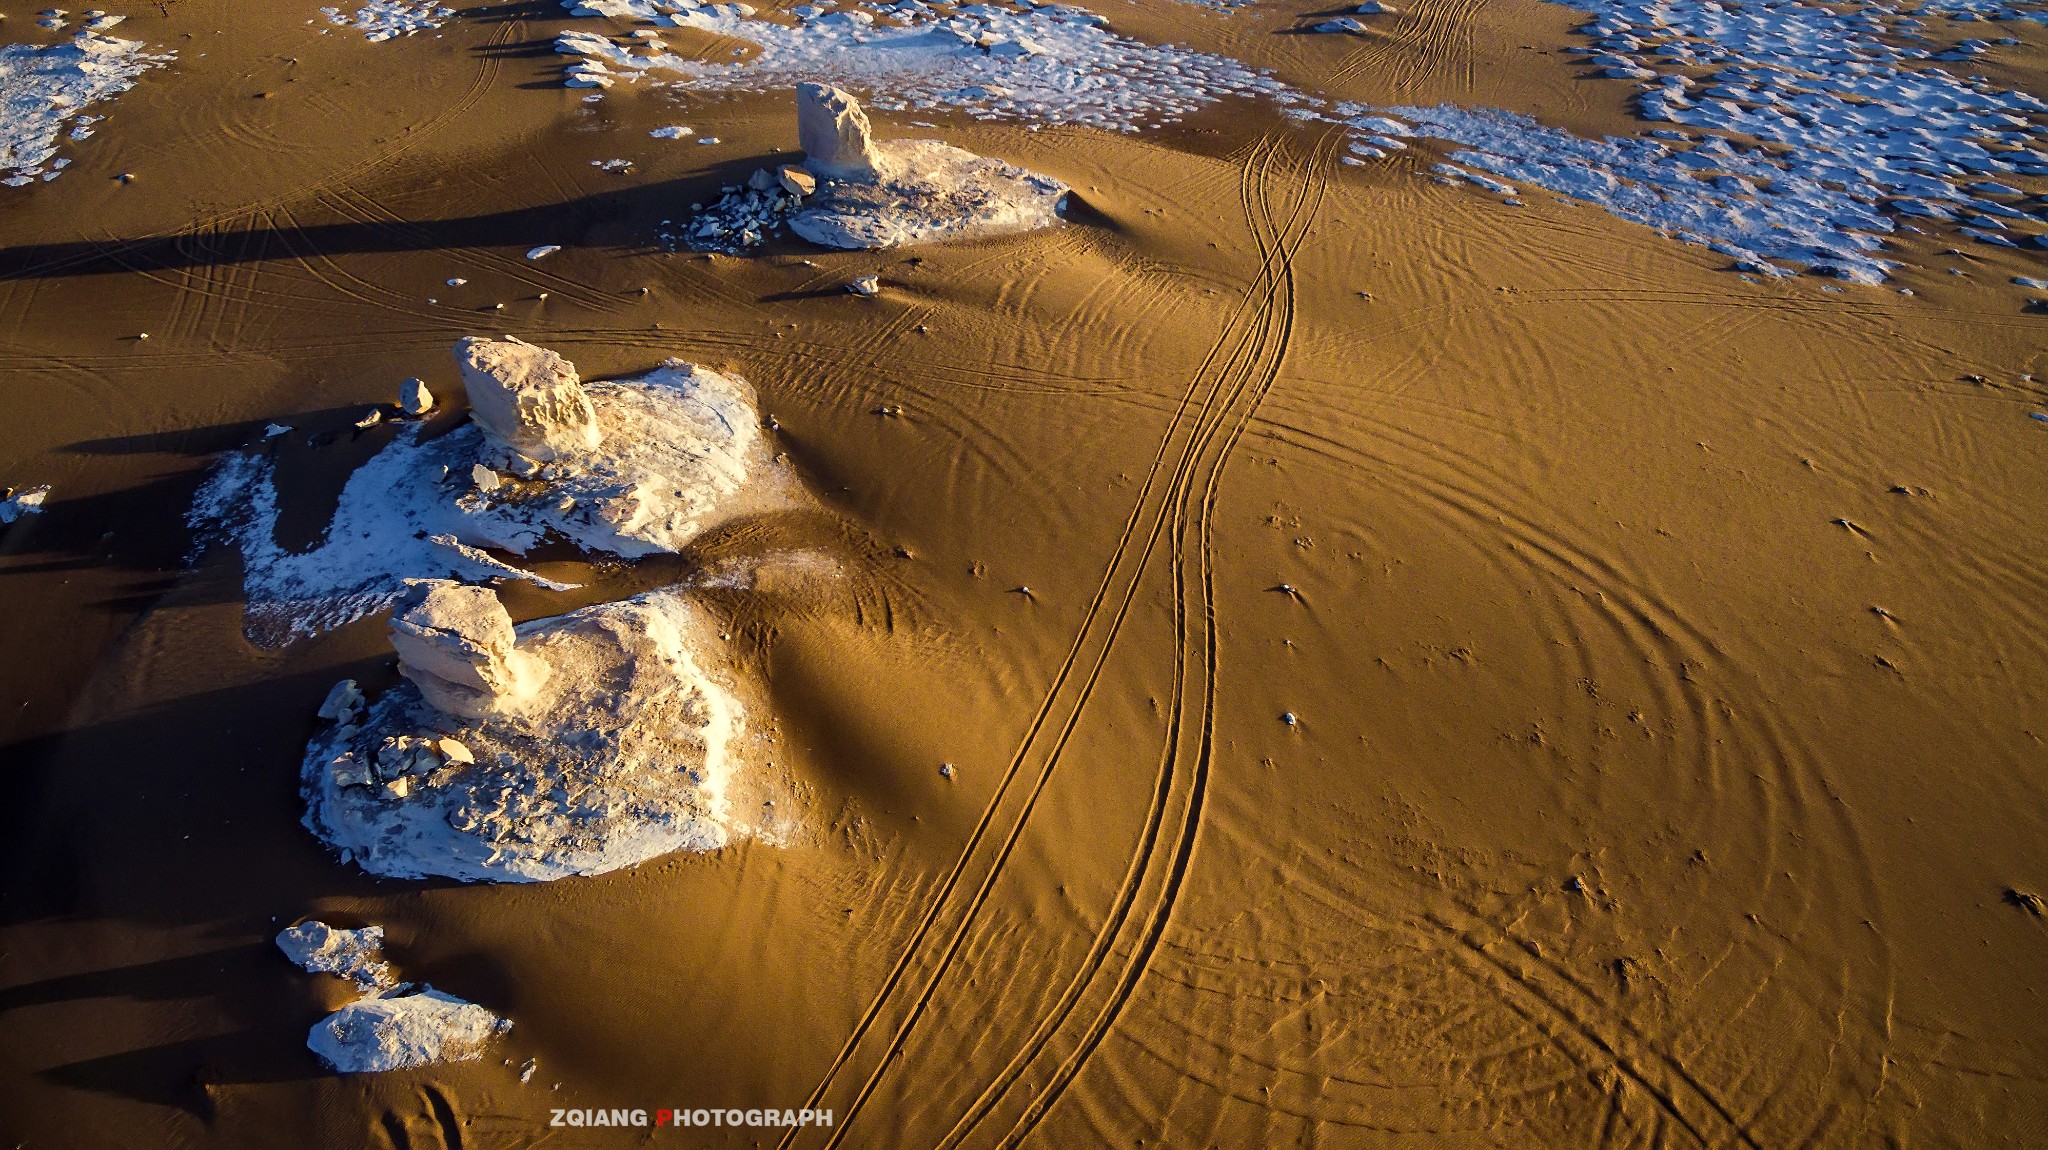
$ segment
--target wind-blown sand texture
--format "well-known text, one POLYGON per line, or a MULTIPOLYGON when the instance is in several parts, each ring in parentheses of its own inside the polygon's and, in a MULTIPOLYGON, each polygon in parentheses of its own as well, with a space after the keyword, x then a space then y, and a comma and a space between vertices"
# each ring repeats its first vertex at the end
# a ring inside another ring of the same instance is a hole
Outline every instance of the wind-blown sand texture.
MULTIPOLYGON (((1019 6, 594 4, 370 5, 433 24, 382 40, 357 4, 179 0, 110 8, 136 52, 77 115, 9 87, 43 118, 0 202, 0 486, 48 494, 0 523, 4 881, 0 892, 0 1136, 31 1147, 611 1146, 671 1132, 549 1131, 553 1107, 832 1108, 831 1128, 696 1130, 678 1146, 2027 1146, 2048 1114, 2048 854, 2048 580, 2047 195, 2048 28, 2031 2, 1854 5, 1416 0, 1377 14, 1282 1, 1019 6), (301 768, 336 680, 399 700, 383 590, 247 636, 265 562, 346 545, 330 527, 405 490, 378 469, 475 454, 452 342, 510 335, 556 351, 621 396, 675 383, 672 358, 752 387, 757 474, 783 485, 644 554, 617 555, 563 530, 465 556, 406 534, 386 575, 488 583, 521 624, 674 588, 746 718, 719 801, 726 845, 535 884, 379 877, 341 859, 302 825, 301 768), (1070 187, 1061 225, 1009 236, 840 253, 781 236, 741 256, 688 250, 690 221, 752 175, 799 162, 790 99, 799 78, 842 84, 867 106, 878 140, 937 139, 1070 187), (291 966, 271 939, 305 919, 379 928, 393 969, 511 1026, 465 1062, 338 1076, 306 1048, 310 1030, 359 991, 291 966), (186 516, 225 460, 247 459, 257 534, 207 547, 186 516), (395 406, 413 376, 437 399, 420 420, 395 406)), ((0 41, 70 46, 87 18, 8 7, 0 41)))

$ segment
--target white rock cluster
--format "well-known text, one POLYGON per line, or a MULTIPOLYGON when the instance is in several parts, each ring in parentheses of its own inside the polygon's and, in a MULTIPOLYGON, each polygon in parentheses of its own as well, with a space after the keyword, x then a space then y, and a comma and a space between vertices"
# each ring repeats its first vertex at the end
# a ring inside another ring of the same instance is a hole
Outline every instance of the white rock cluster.
POLYGON ((398 982, 390 964, 382 958, 383 928, 374 925, 356 929, 337 928, 315 919, 284 929, 274 941, 289 959, 310 973, 331 973, 350 980, 363 992, 361 997, 329 1015, 310 1030, 307 1044, 328 1066, 342 1073, 377 1072, 479 1058, 489 1040, 511 1028, 511 1023, 484 1008, 426 986, 398 982))
POLYGON ((984 4, 952 5, 909 0, 840 7, 806 3, 777 14, 797 21, 760 19, 748 4, 651 0, 564 0, 575 15, 677 28, 751 44, 754 50, 731 62, 657 50, 629 34, 615 37, 576 27, 557 36, 556 51, 578 57, 565 74, 567 84, 603 92, 622 86, 671 87, 698 93, 765 90, 829 75, 872 92, 871 107, 905 113, 944 106, 981 119, 1007 119, 1037 126, 1078 125, 1125 132, 1174 121, 1227 98, 1260 95, 1292 103, 1300 97, 1274 78, 1232 59, 1175 46, 1149 44, 1108 31, 1105 16, 1061 2, 1004 8, 984 4))
POLYGON ((840 249, 876 249, 935 240, 1008 234, 1056 225, 1067 187, 1058 181, 932 140, 877 142, 859 102, 849 93, 829 85, 807 82, 797 85, 798 136, 806 154, 803 170, 816 190, 796 193, 799 184, 792 176, 758 171, 747 187, 731 190, 684 231, 688 244, 701 250, 741 251, 763 243, 780 225, 813 244, 840 249))
POLYGON ((0 185, 19 186, 56 179, 71 160, 57 155, 61 138, 76 142, 91 138, 103 116, 88 109, 131 89, 143 73, 174 60, 174 53, 152 53, 143 42, 107 37, 87 29, 66 43, 42 47, 23 43, 0 47, 0 185))
POLYGON ((657 592, 511 628, 490 590, 435 582, 391 626, 408 684, 384 695, 359 718, 346 711, 310 743, 302 774, 310 829, 371 873, 401 877, 447 876, 467 881, 537 881, 612 870, 680 849, 711 850, 727 842, 733 745, 745 725, 741 706, 726 685, 731 673, 711 661, 719 643, 711 623, 680 592, 657 592), (457 684, 445 676, 472 672, 481 680, 517 684, 508 693, 457 684))
POLYGON ((222 457, 187 517, 203 541, 231 542, 242 552, 249 635, 260 644, 275 645, 390 607, 415 579, 518 579, 555 589, 565 589, 492 553, 520 555, 551 540, 626 558, 676 551, 723 518, 775 502, 775 485, 758 480, 778 473, 762 444, 756 397, 747 381, 674 358, 638 378, 584 383, 571 363, 551 351, 516 341, 465 340, 455 349, 475 421, 432 439, 414 422, 348 480, 322 543, 308 551, 287 551, 274 540, 279 509, 274 467, 264 446, 222 457))

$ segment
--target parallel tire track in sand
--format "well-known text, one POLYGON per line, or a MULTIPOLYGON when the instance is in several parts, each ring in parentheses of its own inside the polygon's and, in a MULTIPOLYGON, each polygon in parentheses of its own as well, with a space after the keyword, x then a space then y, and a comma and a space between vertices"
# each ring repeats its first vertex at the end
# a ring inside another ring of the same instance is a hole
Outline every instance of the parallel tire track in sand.
MULTIPOLYGON (((1006 1137, 1006 1144, 1028 1135, 1085 1061, 1126 1003, 1163 931, 1188 867, 1199 822, 1214 721, 1215 631, 1208 522, 1225 460, 1277 375, 1292 321, 1291 259, 1321 198, 1323 161, 1294 202, 1285 229, 1274 226, 1265 188, 1282 156, 1278 140, 1257 144, 1246 168, 1243 191, 1249 223, 1262 255, 1260 272, 1181 397, 1083 624, 981 818, 878 994, 805 1105, 817 1109, 881 1023, 916 965, 931 969, 825 1145, 838 1146, 899 1055, 962 949, 1079 722, 1164 535, 1171 526, 1177 651, 1169 732, 1150 813, 1122 888, 1080 971, 1021 1052, 946 1137, 949 1144, 965 1137, 994 1107, 1075 1010, 1108 958, 1142 890, 1157 876, 1158 845, 1174 795, 1182 796, 1172 860, 1109 997, 1056 1074, 1006 1137), (1186 701, 1189 619, 1187 553, 1191 535, 1197 545, 1205 642, 1201 650, 1203 696, 1197 709, 1186 701), (998 843, 991 838, 1017 791, 1017 781, 1042 747, 1044 760, 998 843), (954 898, 986 846, 993 852, 971 893, 956 911, 954 898), (1180 770, 1184 742, 1195 742, 1193 779, 1180 770), (1202 492, 1195 524, 1188 515, 1196 490, 1202 492), (1187 729, 1190 713, 1200 715, 1197 728, 1187 729), (934 938, 944 920, 951 929, 934 938)), ((792 1129, 778 1145, 788 1147, 801 1133, 792 1129)))
POLYGON ((1145 829, 1111 914, 1106 918, 1084 962, 1051 1012, 1041 1019, 1028 1042, 955 1126, 940 1146, 956 1146, 986 1119, 1065 1027, 1119 943, 1139 893, 1157 877, 1159 887, 1102 1007, 1089 1019, 1072 1051, 1055 1069, 1049 1083, 1030 1101, 1000 1144, 1016 1145, 1046 1116, 1122 1012, 1159 943, 1188 871, 1206 793, 1215 718, 1216 634, 1212 571, 1211 513, 1227 458, 1278 375, 1293 325, 1292 256, 1320 204, 1324 184, 1313 176, 1299 189, 1283 223, 1277 222, 1269 200, 1280 152, 1269 147, 1246 166, 1240 188, 1242 207, 1261 256, 1260 277, 1253 289, 1258 308, 1251 329, 1225 334, 1236 345, 1218 377, 1231 391, 1184 470, 1173 515, 1173 566, 1177 662, 1169 728, 1145 829), (1186 696, 1189 607, 1186 546, 1191 527, 1198 528, 1199 608, 1204 626, 1200 706, 1188 708, 1186 696), (1181 792, 1170 867, 1158 872, 1159 840, 1177 789, 1181 792), (1191 524, 1188 511, 1195 489, 1193 472, 1206 469, 1197 516, 1191 524), (1182 747, 1194 742, 1192 777, 1181 778, 1182 747), (1234 411, 1236 415, 1214 456, 1202 460, 1234 411), (1190 712, 1199 720, 1189 728, 1190 712))

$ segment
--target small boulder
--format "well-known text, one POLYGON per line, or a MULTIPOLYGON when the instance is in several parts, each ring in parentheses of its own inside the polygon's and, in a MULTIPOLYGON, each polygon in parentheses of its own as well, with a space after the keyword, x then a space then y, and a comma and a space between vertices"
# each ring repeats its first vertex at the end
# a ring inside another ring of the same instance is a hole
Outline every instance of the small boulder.
POLYGON ((757 170, 748 177, 747 187, 755 191, 764 192, 774 189, 779 182, 775 174, 765 168, 757 170))
POLYGON ((879 276, 873 274, 857 278, 846 285, 846 291, 864 297, 878 294, 881 286, 879 276))
POLYGON ((358 684, 354 679, 342 679, 332 687, 317 711, 318 718, 333 722, 340 723, 361 712, 364 706, 365 700, 358 684))
POLYGON ((495 340, 471 337, 458 341, 454 349, 475 420, 487 438, 505 450, 542 462, 573 458, 595 449, 603 441, 593 408, 573 365, 556 353, 515 339, 495 340))
POLYGON ((434 406, 434 397, 424 381, 418 378, 408 378, 400 387, 399 407, 405 414, 416 416, 424 414, 434 406))

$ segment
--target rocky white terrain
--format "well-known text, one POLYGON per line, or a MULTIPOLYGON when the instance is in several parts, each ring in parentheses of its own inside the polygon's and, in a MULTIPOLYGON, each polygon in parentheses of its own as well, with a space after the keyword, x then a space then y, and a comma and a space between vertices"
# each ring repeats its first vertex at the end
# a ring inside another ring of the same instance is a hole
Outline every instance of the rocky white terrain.
POLYGON ((350 980, 366 990, 392 987, 397 982, 394 973, 381 956, 384 934, 382 927, 372 926, 356 929, 338 928, 317 920, 308 920, 282 930, 275 938, 276 945, 292 961, 310 973, 331 973, 350 980))

